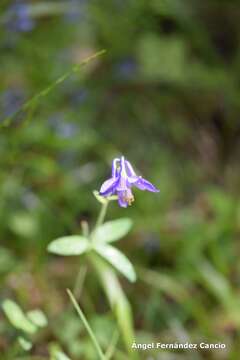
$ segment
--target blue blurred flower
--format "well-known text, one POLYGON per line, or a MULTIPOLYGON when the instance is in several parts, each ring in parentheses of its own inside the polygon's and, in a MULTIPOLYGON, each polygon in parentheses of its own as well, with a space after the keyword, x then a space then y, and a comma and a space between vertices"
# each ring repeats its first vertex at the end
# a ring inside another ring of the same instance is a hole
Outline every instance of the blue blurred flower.
POLYGON ((101 196, 107 197, 111 195, 118 194, 118 200, 120 207, 126 207, 129 205, 131 205, 134 199, 131 189, 133 185, 141 190, 146 190, 152 192, 159 192, 159 190, 151 183, 140 176, 137 176, 133 169, 132 165, 122 156, 121 159, 117 158, 114 159, 112 165, 112 177, 104 182, 101 187, 99 192, 101 196))
POLYGON ((0 121, 6 117, 10 116, 18 110, 24 101, 25 95, 24 97, 24 92, 20 89, 10 89, 1 93, 0 94, 0 106, 1 110, 0 121))
POLYGON ((40 201, 37 195, 29 188, 24 188, 23 191, 21 198, 21 205, 22 205, 27 209, 32 210, 36 208, 40 203, 40 201))
POLYGON ((79 128, 76 123, 71 122, 67 121, 63 115, 58 113, 55 114, 49 117, 48 121, 51 129, 60 137, 64 139, 68 139, 74 137, 77 133, 79 130, 79 128))
POLYGON ((65 19, 70 22, 76 22, 86 17, 87 13, 87 1, 85 0, 69 0, 68 5, 69 5, 69 9, 65 15, 65 19))
POLYGON ((135 60, 132 58, 125 58, 114 66, 114 67, 116 74, 122 78, 127 79, 132 78, 136 73, 137 68, 137 64, 135 60))
POLYGON ((31 15, 29 5, 27 4, 23 1, 18 1, 11 5, 7 13, 7 19, 6 24, 9 30, 23 32, 28 32, 32 30, 35 26, 35 22, 31 15))
POLYGON ((80 105, 87 99, 88 95, 88 91, 85 89, 77 89, 79 90, 75 91, 71 94, 70 95, 70 100, 73 104, 74 105, 80 105))

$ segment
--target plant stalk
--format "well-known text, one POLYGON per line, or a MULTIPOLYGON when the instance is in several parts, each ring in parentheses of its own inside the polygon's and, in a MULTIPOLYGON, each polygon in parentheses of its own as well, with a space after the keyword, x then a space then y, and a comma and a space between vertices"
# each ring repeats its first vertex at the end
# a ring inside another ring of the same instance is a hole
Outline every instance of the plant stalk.
POLYGON ((97 219, 95 227, 93 232, 96 231, 99 226, 103 224, 106 214, 108 208, 109 200, 106 199, 106 202, 102 204, 102 206, 97 219))
POLYGON ((76 300, 70 289, 67 289, 67 292, 73 305, 82 321, 92 341, 97 353, 98 353, 100 359, 102 360, 106 360, 106 358, 90 326, 84 314, 76 300))

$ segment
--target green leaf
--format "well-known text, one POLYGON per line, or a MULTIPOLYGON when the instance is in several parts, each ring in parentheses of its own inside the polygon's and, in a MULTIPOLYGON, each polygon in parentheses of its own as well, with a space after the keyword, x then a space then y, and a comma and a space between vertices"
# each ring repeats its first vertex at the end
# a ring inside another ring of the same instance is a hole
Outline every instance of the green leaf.
POLYGON ((37 329, 37 328, 26 316, 18 304, 9 299, 7 299, 3 302, 2 307, 4 312, 10 322, 14 327, 23 331, 27 333, 35 333, 37 329))
POLYGON ((132 344, 136 338, 134 334, 133 318, 130 304, 122 288, 118 278, 115 272, 110 265, 101 258, 96 256, 91 256, 90 258, 93 265, 96 269, 96 272, 100 279, 102 285, 107 297, 113 312, 115 313, 122 336, 125 343, 126 347, 130 354, 129 358, 134 359, 138 356, 132 352, 132 344))
POLYGON ((34 238, 38 230, 38 226, 37 222, 32 213, 30 213, 23 211, 19 211, 10 216, 8 223, 8 225, 11 231, 12 231, 17 235, 26 238, 34 238))
POLYGON ((70 359, 66 354, 65 355, 62 351, 58 350, 54 352, 53 357, 54 360, 70 360, 70 359))
POLYGON ((142 74, 147 80, 156 81, 160 80, 170 82, 183 82, 185 79, 186 69, 185 62, 186 52, 184 39, 180 37, 161 37, 153 33, 146 33, 140 38, 139 45, 139 57, 140 67, 142 74))
POLYGON ((20 345, 23 349, 23 350, 27 351, 31 350, 32 346, 32 343, 26 339, 22 337, 18 337, 18 341, 20 345))
POLYGON ((7 272, 11 270, 12 270, 16 263, 16 260, 12 253, 6 248, 1 246, 0 249, 0 274, 7 272))
POLYGON ((122 218, 113 221, 107 222, 102 225, 96 229, 95 233, 93 235, 93 241, 95 241, 101 243, 107 243, 115 241, 125 236, 130 230, 132 226, 132 222, 131 219, 126 218, 122 218))
POLYGON ((33 324, 39 327, 43 327, 47 326, 48 322, 48 321, 44 313, 39 309, 35 309, 35 310, 30 311, 26 314, 29 319, 30 319, 33 324))
POLYGON ((102 257, 107 260, 110 264, 125 276, 129 281, 134 282, 136 281, 136 274, 132 264, 131 263, 124 254, 115 248, 109 245, 101 244, 96 244, 94 247, 95 251, 102 257))
POLYGON ((82 254, 88 250, 89 244, 88 239, 82 236, 77 235, 73 235, 71 236, 70 236, 59 238, 51 242, 48 246, 48 251, 52 253, 65 256, 78 255, 82 254))
POLYGON ((50 360, 71 360, 61 349, 59 345, 56 343, 52 343, 49 348, 50 354, 50 360))

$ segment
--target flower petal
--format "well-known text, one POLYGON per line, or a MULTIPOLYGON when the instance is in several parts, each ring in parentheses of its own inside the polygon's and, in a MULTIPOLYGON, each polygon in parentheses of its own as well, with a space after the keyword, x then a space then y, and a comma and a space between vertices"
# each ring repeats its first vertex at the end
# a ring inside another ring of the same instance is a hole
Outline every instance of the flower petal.
POLYGON ((119 158, 115 158, 112 163, 112 177, 117 177, 119 174, 119 170, 117 164, 118 162, 119 164, 120 160, 119 158))
POLYGON ((111 178, 107 180, 102 184, 102 185, 100 189, 99 194, 103 196, 106 196, 114 194, 117 185, 119 180, 118 178, 111 178))
POLYGON ((130 188, 133 184, 134 186, 137 181, 138 183, 139 177, 140 176, 128 176, 127 180, 127 184, 130 188))
POLYGON ((125 159, 125 164, 127 175, 131 177, 133 176, 137 176, 136 175, 135 171, 134 171, 132 166, 130 162, 126 160, 125 159))
POLYGON ((145 179, 141 177, 138 177, 138 180, 132 184, 141 190, 146 190, 152 192, 159 192, 160 190, 158 189, 151 183, 145 179))
POLYGON ((122 207, 126 208, 128 205, 128 203, 126 199, 124 193, 126 192, 119 191, 118 194, 118 202, 120 207, 122 207))

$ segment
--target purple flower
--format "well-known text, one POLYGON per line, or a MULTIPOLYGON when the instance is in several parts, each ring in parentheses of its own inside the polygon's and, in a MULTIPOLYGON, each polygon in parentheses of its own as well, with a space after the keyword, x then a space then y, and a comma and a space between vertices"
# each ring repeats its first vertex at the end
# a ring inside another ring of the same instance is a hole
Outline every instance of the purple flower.
POLYGON ((13 115, 20 107, 24 101, 25 97, 24 91, 21 89, 16 88, 14 89, 12 88, 0 93, 0 110, 1 108, 0 123, 5 117, 9 117, 13 115))
POLYGON ((118 195, 118 202, 121 207, 126 207, 134 201, 134 197, 131 190, 133 185, 141 190, 146 190, 152 192, 159 192, 159 190, 151 183, 140 176, 137 176, 130 163, 122 155, 121 159, 115 158, 112 163, 112 177, 104 182, 101 187, 99 193, 102 196, 107 197, 116 194, 118 195))
POLYGON ((114 67, 114 71, 116 75, 121 77, 122 78, 127 80, 132 78, 136 75, 137 69, 137 65, 136 61, 132 58, 126 58, 121 61, 117 63, 114 67))
POLYGON ((35 21, 32 16, 30 9, 30 6, 23 0, 19 0, 21 1, 16 1, 11 5, 6 14, 6 25, 9 30, 13 30, 15 32, 27 32, 32 31, 35 26, 35 21))

